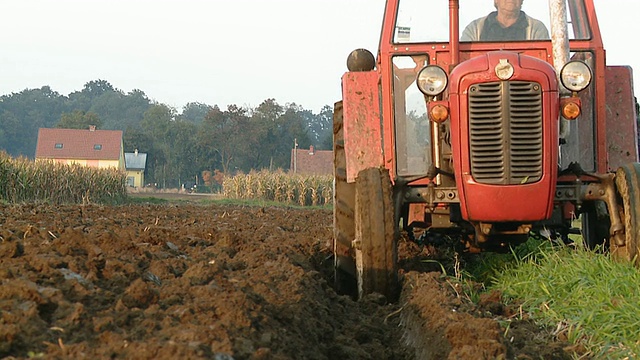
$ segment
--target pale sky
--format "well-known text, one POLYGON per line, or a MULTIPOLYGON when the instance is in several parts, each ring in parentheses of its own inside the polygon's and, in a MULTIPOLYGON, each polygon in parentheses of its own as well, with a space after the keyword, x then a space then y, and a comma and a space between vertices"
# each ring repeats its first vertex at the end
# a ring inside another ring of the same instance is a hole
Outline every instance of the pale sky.
MULTIPOLYGON (((385 0, 0 0, 0 96, 48 85, 63 95, 80 90, 86 82, 99 79, 106 80, 125 93, 139 88, 150 98, 180 110, 188 102, 200 102, 225 108, 230 104, 255 107, 267 98, 273 98, 280 104, 295 103, 317 113, 325 105, 331 105, 340 98, 340 77, 346 70, 346 57, 352 49, 364 47, 376 54, 385 0)), ((609 65, 632 65, 636 72, 636 93, 640 95, 640 47, 637 39, 640 34, 640 0, 595 0, 609 65)), ((548 0, 526 0, 523 7, 546 4, 548 0)), ((492 0, 461 0, 481 4, 483 9, 492 0)))

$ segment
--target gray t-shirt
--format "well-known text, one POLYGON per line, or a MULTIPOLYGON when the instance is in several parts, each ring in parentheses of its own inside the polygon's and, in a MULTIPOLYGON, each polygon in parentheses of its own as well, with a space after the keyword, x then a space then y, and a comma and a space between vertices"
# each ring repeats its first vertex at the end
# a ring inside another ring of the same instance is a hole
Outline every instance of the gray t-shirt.
MULTIPOLYGON (((500 38, 494 38, 483 36, 483 31, 487 30, 487 25, 491 26, 496 22, 495 18, 498 12, 494 12, 486 16, 472 21, 463 31, 460 41, 507 41, 530 40, 546 40, 550 38, 547 28, 542 22, 527 15, 523 11, 521 14, 522 19, 517 22, 525 24, 524 35, 524 39, 520 39, 516 38, 512 39, 500 38)), ((511 26, 518 26, 518 23, 511 26)))

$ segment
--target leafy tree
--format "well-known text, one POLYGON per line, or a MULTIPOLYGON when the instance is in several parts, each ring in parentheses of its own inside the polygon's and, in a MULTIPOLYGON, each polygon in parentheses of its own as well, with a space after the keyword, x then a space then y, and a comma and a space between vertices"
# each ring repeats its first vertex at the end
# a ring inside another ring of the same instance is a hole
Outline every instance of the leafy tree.
POLYGON ((99 119, 98 115, 92 112, 85 112, 80 110, 76 110, 70 113, 62 113, 60 120, 56 126, 57 128, 76 129, 87 129, 91 126, 96 126, 97 128, 101 128, 103 122, 99 119))
POLYGON ((218 106, 214 106, 204 119, 198 130, 196 143, 197 143, 200 163, 204 170, 210 170, 220 167, 224 173, 228 173, 233 170, 239 167, 240 162, 248 148, 252 146, 250 138, 252 131, 246 109, 233 105, 229 105, 226 111, 221 111, 218 106))
POLYGON ((197 163, 198 154, 197 153, 196 140, 194 135, 197 131, 197 125, 186 121, 176 121, 171 124, 170 135, 169 137, 171 150, 170 167, 174 169, 171 177, 175 182, 178 188, 185 182, 191 179, 195 179, 195 176, 199 174, 199 167, 197 163))
POLYGON ((58 122, 61 113, 67 110, 67 98, 54 91, 48 85, 38 89, 28 89, 18 93, 0 97, 0 126, 3 130, 3 149, 13 156, 23 156, 34 157, 38 130, 43 127, 52 127, 58 122))
POLYGON ((103 80, 87 82, 82 91, 70 94, 69 100, 73 109, 94 112, 103 120, 103 129, 125 129, 131 126, 139 127, 145 113, 151 106, 151 102, 147 97, 145 93, 140 90, 135 89, 125 95, 121 90, 115 88, 109 83, 103 80))
POLYGON ((209 105, 201 103, 195 102, 189 102, 184 106, 181 114, 179 119, 186 121, 196 124, 201 124, 207 115, 213 108, 209 105))
POLYGON ((300 147, 309 147, 311 144, 304 121, 304 112, 302 108, 294 104, 289 104, 285 107, 280 106, 274 99, 267 99, 254 112, 251 120, 255 127, 255 144, 248 155, 246 166, 250 169, 272 168, 289 168, 291 159, 291 152, 296 141, 300 147))
POLYGON ((231 128, 224 112, 216 105, 212 109, 205 117, 200 125, 196 134, 196 144, 198 148, 198 163, 206 170, 210 170, 218 168, 223 169, 223 172, 228 172, 228 168, 231 156, 227 149, 220 147, 218 143, 220 142, 219 137, 225 136, 224 132, 228 131, 227 127, 231 128))
POLYGON ((99 115, 99 116, 103 121, 103 128, 108 129, 116 129, 121 128, 126 124, 122 123, 123 118, 122 113, 123 108, 122 107, 124 95, 121 91, 105 91, 104 93, 92 99, 91 105, 88 111, 99 115))
POLYGON ((106 80, 93 80, 95 81, 90 81, 85 84, 82 93, 86 94, 90 99, 94 99, 108 92, 116 92, 115 88, 106 80))
MULTIPOLYGON (((114 87, 106 80, 93 80, 85 83, 82 90, 73 92, 69 94, 69 100, 71 108, 75 110, 89 111, 95 99, 106 93, 116 91, 114 87)), ((100 112, 93 110, 100 115, 105 115, 100 113, 100 112)))
POLYGON ((156 104, 152 106, 145 112, 141 123, 142 129, 146 131, 158 141, 164 141, 169 134, 170 124, 176 118, 175 109, 169 107, 163 104, 156 104))
POLYGON ((167 105, 151 101, 143 91, 136 89, 126 94, 105 80, 94 80, 86 83, 82 89, 65 96, 54 91, 48 86, 0 96, 0 149, 14 156, 34 156, 38 131, 42 127, 88 128, 90 124, 105 129, 115 129, 124 130, 125 151, 137 150, 147 153, 146 179, 164 186, 177 186, 204 170, 222 170, 226 173, 266 168, 288 168, 292 149, 296 140, 301 149, 314 144, 317 148, 332 148, 332 110, 328 105, 317 115, 294 104, 280 105, 273 99, 267 99, 256 108, 249 108, 230 105, 223 111, 218 107, 192 101, 184 106, 180 114, 167 105))
POLYGON ((315 118, 315 122, 309 124, 310 131, 314 136, 313 140, 318 146, 316 147, 320 150, 333 150, 333 107, 326 104, 315 118))
POLYGON ((172 153, 171 148, 172 139, 170 139, 170 130, 172 121, 175 119, 175 109, 169 107, 163 104, 157 104, 152 106, 145 112, 141 124, 142 130, 146 132, 154 141, 154 157, 153 162, 149 164, 151 177, 162 187, 166 187, 168 182, 170 183, 173 170, 170 166, 172 153))
POLYGON ((147 154, 147 160, 145 172, 145 181, 148 183, 158 183, 154 172, 155 168, 158 163, 162 164, 164 161, 162 150, 156 149, 156 145, 154 139, 146 132, 139 128, 133 127, 129 127, 124 131, 123 138, 123 143, 125 152, 132 152, 136 150, 147 154))
POLYGON ((20 139, 21 128, 22 128, 21 122, 13 112, 5 110, 0 115, 0 147, 6 152, 15 156, 21 154, 19 146, 21 142, 16 140, 20 139))
POLYGON ((251 139, 246 140, 253 144, 250 149, 248 147, 245 162, 241 165, 244 171, 255 169, 268 168, 272 162, 274 155, 276 155, 280 146, 279 142, 284 141, 284 139, 279 138, 283 125, 280 121, 280 118, 284 112, 283 107, 276 102, 275 99, 267 99, 260 104, 253 112, 251 119, 251 124, 253 128, 251 139))
POLYGON ((117 122, 115 128, 120 129, 131 127, 141 128, 141 123, 144 117, 145 112, 151 108, 152 103, 144 92, 138 89, 134 89, 128 93, 122 98, 120 106, 122 108, 120 122, 117 122))
POLYGON ((280 168, 289 168, 291 161, 291 152, 296 142, 299 148, 308 148, 314 143, 309 135, 308 121, 309 117, 314 117, 310 111, 305 110, 301 107, 294 104, 289 104, 279 121, 282 125, 278 130, 277 136, 281 139, 275 157, 277 160, 276 166, 280 168))
POLYGON ((146 153, 150 156, 153 152, 154 146, 154 139, 150 135, 138 128, 130 127, 124 131, 123 137, 123 141, 125 152, 132 152, 137 149, 141 152, 146 153))

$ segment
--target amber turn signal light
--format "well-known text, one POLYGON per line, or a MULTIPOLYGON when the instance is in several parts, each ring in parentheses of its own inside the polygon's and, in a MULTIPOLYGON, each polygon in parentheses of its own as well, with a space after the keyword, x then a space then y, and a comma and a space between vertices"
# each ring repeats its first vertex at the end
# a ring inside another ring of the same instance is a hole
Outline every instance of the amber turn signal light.
POLYGON ((430 120, 431 120, 437 123, 441 123, 447 120, 449 116, 449 108, 444 105, 440 104, 436 104, 430 107, 429 116, 430 120))
POLYGON ((564 118, 568 120, 573 120, 579 117, 581 113, 581 105, 579 99, 575 98, 571 98, 567 99, 561 99, 561 113, 564 118))

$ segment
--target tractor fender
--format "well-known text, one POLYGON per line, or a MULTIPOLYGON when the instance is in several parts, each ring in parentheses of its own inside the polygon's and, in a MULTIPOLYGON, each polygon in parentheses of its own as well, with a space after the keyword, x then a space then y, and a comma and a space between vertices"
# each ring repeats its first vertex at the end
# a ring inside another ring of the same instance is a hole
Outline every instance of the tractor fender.
POLYGON ((381 116, 379 74, 375 71, 366 71, 364 72, 346 72, 342 78, 343 113, 344 129, 344 145, 346 160, 347 183, 354 183, 359 172, 368 168, 379 168, 384 166, 383 151, 382 145, 383 141, 381 116))

